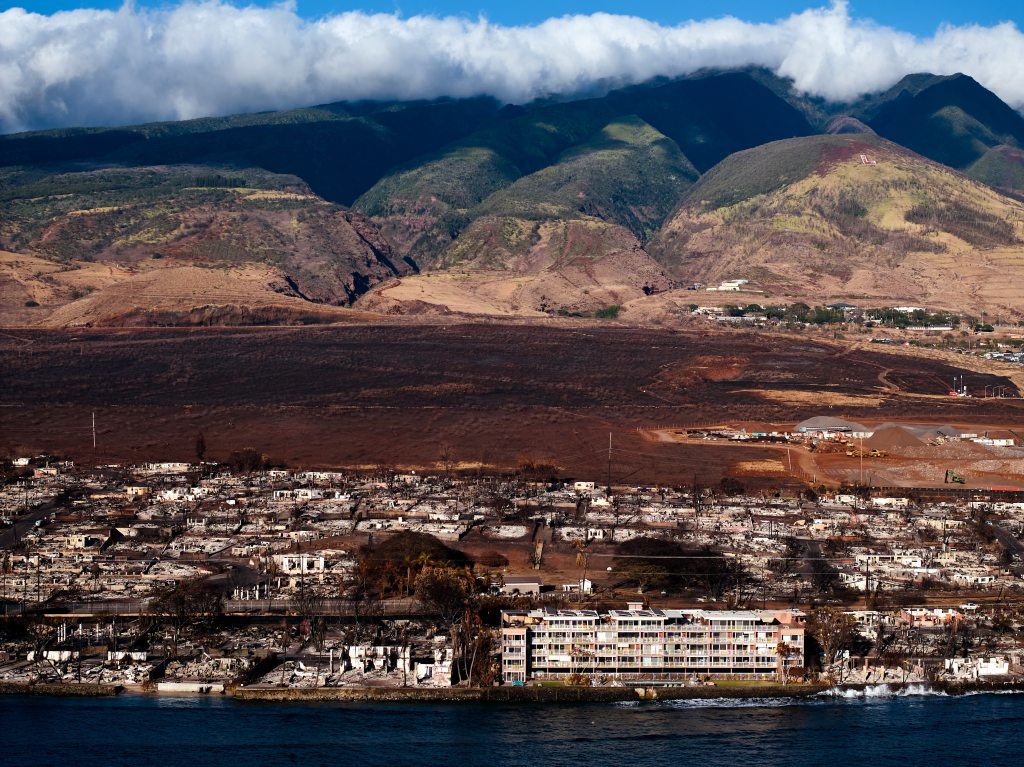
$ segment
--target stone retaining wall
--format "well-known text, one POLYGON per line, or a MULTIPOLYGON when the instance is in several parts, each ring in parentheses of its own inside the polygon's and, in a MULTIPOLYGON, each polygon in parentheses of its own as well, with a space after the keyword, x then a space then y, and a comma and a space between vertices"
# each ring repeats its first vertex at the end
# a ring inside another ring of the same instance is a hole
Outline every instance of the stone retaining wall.
POLYGON ((124 690, 122 686, 70 683, 6 683, 0 683, 0 695, 29 695, 71 697, 107 697, 116 695, 124 690))
POLYGON ((649 687, 579 687, 551 686, 468 688, 306 688, 237 687, 230 692, 241 700, 286 701, 441 702, 530 703, 572 703, 683 699, 804 697, 816 694, 828 688, 821 685, 759 685, 755 686, 649 687))

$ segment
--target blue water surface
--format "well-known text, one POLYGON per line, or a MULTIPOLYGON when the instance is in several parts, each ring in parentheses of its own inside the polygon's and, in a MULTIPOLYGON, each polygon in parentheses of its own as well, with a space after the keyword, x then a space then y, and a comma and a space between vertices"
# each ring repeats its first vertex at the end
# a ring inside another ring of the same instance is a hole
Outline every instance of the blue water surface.
POLYGON ((918 765, 1022 765, 1021 737, 1024 720, 1024 694, 955 696, 820 697, 809 701, 688 701, 626 704, 547 705, 323 704, 242 703, 222 696, 180 697, 129 695, 108 699, 0 697, 0 765, 35 765, 201 767, 205 765, 371 765, 408 766, 587 765, 738 767, 744 765, 911 767, 918 765))

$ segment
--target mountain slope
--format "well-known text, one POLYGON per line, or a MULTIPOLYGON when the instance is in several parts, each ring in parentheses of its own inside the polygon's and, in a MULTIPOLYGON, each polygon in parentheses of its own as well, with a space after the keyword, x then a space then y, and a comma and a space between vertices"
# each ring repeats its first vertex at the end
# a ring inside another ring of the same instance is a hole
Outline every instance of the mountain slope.
MULTIPOLYGON (((692 178, 696 169, 706 169, 732 152, 775 139, 814 132, 802 114, 747 73, 715 74, 612 91, 605 97, 506 110, 511 119, 464 138, 444 150, 385 177, 356 201, 354 208, 373 218, 401 254, 428 268, 478 215, 500 213, 495 207, 514 205, 513 199, 525 196, 540 200, 546 184, 557 197, 558 175, 570 175, 583 165, 602 163, 590 143, 610 140, 602 132, 609 123, 635 120, 644 123, 684 157, 668 163, 686 163, 685 176, 692 178), (538 175, 505 196, 497 193, 522 178, 561 164, 553 176, 538 175), (582 158, 573 166, 566 165, 574 150, 582 158), (759 120, 749 120, 749 109, 761 115, 759 120), (493 204, 483 201, 494 194, 493 204)), ((649 199, 674 186, 682 171, 667 166, 644 176, 641 184, 633 171, 618 163, 604 169, 601 176, 590 170, 586 185, 619 186, 615 195, 603 192, 604 207, 591 209, 600 218, 628 226, 641 239, 650 235, 651 223, 675 204, 673 199, 658 204, 665 210, 654 215, 625 215, 626 209, 650 209, 649 199)), ((551 199, 544 202, 564 209, 566 201, 551 199)))
POLYGON ((552 106, 532 112, 509 110, 523 113, 498 125, 476 133, 433 155, 423 158, 412 166, 384 177, 354 203, 355 209, 374 219, 403 256, 429 266, 471 220, 468 212, 493 193, 511 184, 518 178, 555 162, 561 153, 585 140, 602 127, 601 109, 588 102, 552 106))
POLYGON ((996 188, 1019 195, 1024 192, 1024 149, 1003 145, 999 145, 988 150, 964 171, 968 176, 996 188))
POLYGON ((1024 275, 1024 206, 976 182, 887 141, 868 135, 833 135, 780 141, 730 156, 700 179, 648 249, 677 279, 708 281, 743 278, 754 280, 772 293, 825 296, 836 295, 937 302, 956 308, 968 301, 1009 302, 1013 291, 1007 275, 1024 275))
POLYGON ((704 172, 732 153, 768 142, 790 137, 811 135, 816 132, 803 113, 763 83, 755 71, 706 74, 680 79, 663 84, 639 85, 613 92, 606 97, 613 115, 634 114, 674 141, 683 153, 700 172, 704 172))
POLYGON ((651 237, 699 174, 674 143, 636 116, 627 116, 608 123, 586 142, 576 144, 548 166, 519 178, 462 214, 471 222, 433 263, 437 269, 465 272, 466 288, 487 298, 476 302, 451 294, 449 282, 432 279, 403 280, 404 288, 377 291, 362 304, 386 309, 384 298, 409 297, 426 304, 440 303, 449 309, 473 305, 487 313, 511 313, 513 305, 519 311, 593 311, 643 296, 647 292, 666 289, 670 284, 661 268, 642 250, 641 242, 651 237))
POLYGON ((490 195, 470 212, 470 216, 514 216, 533 220, 589 216, 624 226, 639 238, 646 239, 651 236, 699 174, 675 143, 636 116, 627 116, 608 123, 595 136, 565 152, 555 163, 519 179, 509 186, 490 195))
POLYGON ((454 312, 495 315, 533 315, 594 312, 623 304, 672 287, 664 269, 651 258, 626 228, 592 218, 533 221, 510 217, 484 217, 476 220, 446 255, 445 269, 392 281, 370 291, 356 304, 356 308, 389 313, 454 312))
POLYGON ((488 98, 424 102, 355 104, 341 103, 299 110, 144 125, 115 129, 75 129, 0 136, 0 166, 51 166, 68 162, 135 167, 180 164, 206 164, 261 168, 272 172, 299 176, 321 197, 348 205, 392 167, 445 145, 500 118, 499 104, 488 98))
MULTIPOLYGON (((871 127, 880 135, 941 163, 966 171, 991 149, 1001 145, 1024 148, 1024 117, 968 76, 960 75, 945 77, 918 75, 895 87, 875 104, 863 110, 871 127)), ((999 157, 992 157, 988 164, 996 164, 999 157)))
POLYGON ((790 83, 759 69, 708 73, 610 91, 602 96, 503 107, 487 98, 408 103, 339 103, 299 110, 110 129, 77 129, 0 137, 0 250, 9 251, 0 269, 4 312, 27 323, 50 311, 55 322, 125 322, 322 321, 331 306, 360 306, 380 311, 521 314, 592 312, 672 290, 681 281, 751 278, 773 293, 814 298, 840 294, 875 301, 1023 304, 1006 277, 1022 276, 1020 206, 1010 198, 886 139, 890 137, 1012 195, 1024 192, 1024 119, 968 77, 918 75, 851 105, 833 105, 796 94, 790 83))
MULTIPOLYGON (((253 266, 273 275, 273 292, 298 298, 309 304, 349 305, 373 284, 408 271, 405 264, 393 262, 390 248, 369 221, 313 194, 300 179, 258 171, 202 166, 176 166, 172 168, 112 169, 52 175, 19 172, 7 173, 0 196, 0 249, 31 254, 60 270, 79 270, 82 264, 103 264, 125 278, 168 267, 201 267, 214 272, 253 266)), ((29 288, 26 302, 41 290, 50 302, 41 308, 79 299, 102 285, 88 284, 65 289, 29 288)), ((196 306, 204 301, 201 281, 192 280, 196 306)), ((52 270, 44 269, 39 279, 46 283, 52 270)))

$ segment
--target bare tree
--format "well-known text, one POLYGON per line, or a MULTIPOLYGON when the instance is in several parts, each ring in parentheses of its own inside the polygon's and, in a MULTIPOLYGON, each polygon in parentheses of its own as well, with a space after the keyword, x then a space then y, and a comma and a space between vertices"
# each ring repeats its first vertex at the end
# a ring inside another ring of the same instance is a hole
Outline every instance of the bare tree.
POLYGON ((426 611, 439 617, 443 625, 452 626, 465 609, 469 599, 469 592, 465 573, 451 568, 429 567, 423 570, 417 578, 415 592, 417 597, 426 611))
POLYGON ((166 589, 151 602, 153 612, 167 620, 174 630, 174 652, 177 653, 177 641, 179 633, 183 630, 212 627, 223 614, 224 598, 222 594, 201 578, 183 581, 172 588, 166 589))
POLYGON ((296 610, 301 617, 308 619, 313 622, 322 615, 324 608, 324 599, 307 583, 304 571, 300 577, 297 593, 293 601, 296 610))
POLYGON ((855 626, 851 617, 842 611, 834 608, 822 608, 813 612, 808 621, 808 629, 823 651, 826 664, 830 666, 834 665, 843 651, 849 648, 855 634, 855 626))
POLYGON ((440 447, 439 456, 439 461, 446 476, 450 475, 454 467, 455 463, 452 447, 447 443, 442 443, 440 447))
POLYGON ((459 623, 452 626, 451 632, 455 662, 459 683, 471 686, 487 686, 493 684, 498 672, 493 661, 493 655, 497 642, 496 633, 485 626, 479 611, 467 606, 459 623))

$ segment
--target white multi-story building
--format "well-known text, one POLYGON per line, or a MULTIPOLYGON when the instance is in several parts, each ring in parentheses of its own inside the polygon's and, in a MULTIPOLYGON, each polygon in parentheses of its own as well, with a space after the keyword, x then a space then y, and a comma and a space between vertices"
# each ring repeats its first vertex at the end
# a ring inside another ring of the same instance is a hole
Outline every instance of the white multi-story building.
POLYGON ((762 610, 740 611, 640 609, 614 610, 602 615, 593 610, 540 609, 502 613, 502 670, 505 683, 523 683, 531 679, 560 678, 575 674, 624 678, 681 681, 696 676, 766 677, 772 675, 783 676, 788 669, 804 665, 804 614, 796 610, 762 610))

